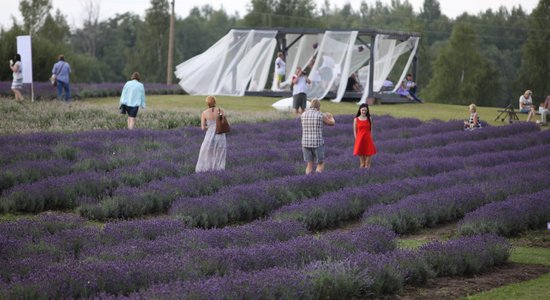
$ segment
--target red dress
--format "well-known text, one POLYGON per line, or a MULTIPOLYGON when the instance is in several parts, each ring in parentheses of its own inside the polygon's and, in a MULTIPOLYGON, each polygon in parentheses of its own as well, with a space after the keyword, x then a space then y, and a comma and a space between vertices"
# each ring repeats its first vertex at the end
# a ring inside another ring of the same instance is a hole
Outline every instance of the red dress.
POLYGON ((359 118, 356 118, 356 137, 354 147, 354 156, 361 155, 371 156, 376 154, 376 148, 373 142, 371 132, 371 124, 368 119, 364 120, 360 120, 359 118))

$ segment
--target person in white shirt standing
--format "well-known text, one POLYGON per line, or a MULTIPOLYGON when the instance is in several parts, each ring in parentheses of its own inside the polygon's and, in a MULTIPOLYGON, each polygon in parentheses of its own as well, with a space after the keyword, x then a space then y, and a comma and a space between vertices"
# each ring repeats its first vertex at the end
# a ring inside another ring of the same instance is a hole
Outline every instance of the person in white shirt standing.
POLYGON ((276 83, 276 87, 280 90, 282 86, 281 83, 285 81, 286 69, 286 64, 284 60, 284 56, 283 52, 278 52, 277 57, 275 61, 275 69, 276 83))
POLYGON ((301 67, 297 67, 296 71, 292 78, 293 88, 293 107, 295 110, 296 114, 300 114, 304 112, 306 108, 307 102, 307 92, 308 84, 311 84, 311 82, 303 71, 301 67))

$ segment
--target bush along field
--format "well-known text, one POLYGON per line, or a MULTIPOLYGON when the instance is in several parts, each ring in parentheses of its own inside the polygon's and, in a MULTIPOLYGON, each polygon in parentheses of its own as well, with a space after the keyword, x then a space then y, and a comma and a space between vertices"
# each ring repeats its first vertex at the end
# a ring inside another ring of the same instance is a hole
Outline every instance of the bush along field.
POLYGON ((434 277, 475 275, 507 262, 512 248, 506 238, 528 230, 542 228, 550 218, 550 161, 545 157, 550 150, 550 130, 543 131, 533 123, 520 123, 463 133, 461 121, 422 121, 379 116, 373 133, 378 150, 371 170, 358 169, 359 159, 353 156, 352 116, 337 116, 335 127, 325 127, 326 168, 324 173, 305 176, 301 150, 301 127, 298 119, 249 124, 235 124, 229 136, 226 171, 193 173, 204 132, 194 126, 172 130, 118 130, 71 133, 41 133, 0 136, 0 213, 11 219, 0 223, 0 299, 98 298, 105 299, 149 298, 178 299, 333 299, 363 298, 398 293, 407 285, 419 286, 434 277), (457 235, 449 240, 433 241, 415 249, 398 249, 397 236, 452 222, 458 223, 457 235))
MULTIPOLYGON (((91 83, 71 83, 70 86, 71 90, 71 94, 74 99, 120 96, 124 83, 99 83, 95 84, 91 83)), ((173 84, 169 85, 156 83, 144 83, 145 88, 147 95, 184 94, 185 93, 178 84, 173 84)), ((57 92, 56 87, 53 87, 50 82, 34 82, 34 92, 35 100, 52 100, 57 98, 57 92)), ((11 90, 11 81, 0 81, 0 96, 5 97, 9 97, 13 96, 13 92, 11 90)), ((25 84, 22 91, 26 98, 30 98, 31 92, 31 88, 30 84, 25 84)))

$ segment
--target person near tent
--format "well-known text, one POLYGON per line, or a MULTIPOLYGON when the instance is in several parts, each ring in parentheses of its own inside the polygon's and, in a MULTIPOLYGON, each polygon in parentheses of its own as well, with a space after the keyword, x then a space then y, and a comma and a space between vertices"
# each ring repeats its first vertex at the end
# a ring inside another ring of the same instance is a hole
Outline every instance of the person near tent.
POLYGON ((465 131, 469 131, 477 129, 482 127, 479 117, 477 113, 477 106, 474 104, 470 104, 469 107, 470 116, 468 120, 464 121, 464 129, 465 131))
POLYGON ((52 71, 52 77, 56 81, 57 91, 57 100, 63 100, 62 96, 63 90, 65 93, 64 100, 68 102, 71 100, 71 95, 69 82, 69 78, 71 71, 70 65, 66 62, 63 54, 58 56, 58 62, 54 64, 52 71))
POLYGON ((282 84, 285 80, 286 70, 286 64, 284 60, 284 56, 283 52, 278 52, 277 57, 275 61, 275 65, 276 85, 277 89, 281 89, 282 88, 282 84))
POLYGON ((307 104, 307 92, 308 84, 311 84, 311 81, 301 67, 297 67, 295 73, 292 78, 293 107, 297 115, 304 112, 306 108, 307 104))
POLYGON ((549 114, 550 116, 550 95, 548 95, 545 100, 545 101, 539 108, 539 112, 541 115, 541 119, 540 124, 544 125, 543 126, 547 125, 547 118, 549 114))
POLYGON ((348 78, 346 87, 346 91, 352 92, 356 92, 358 93, 362 92, 362 87, 357 78, 357 76, 355 72, 353 72, 348 78))
POLYGON ((12 71, 13 80, 12 83, 11 88, 14 93, 16 102, 17 101, 22 101, 25 99, 22 95, 21 91, 23 84, 23 79, 21 59, 20 54, 15 54, 13 58, 9 60, 10 68, 12 71))
POLYGON ((396 93, 402 97, 407 97, 409 100, 419 102, 417 103, 422 103, 423 101, 419 98, 416 95, 416 91, 417 87, 415 82, 414 82, 412 78, 412 74, 407 74, 406 76, 406 80, 402 81, 401 85, 396 91, 396 93))
POLYGON ((391 91, 394 87, 394 85, 392 81, 388 78, 387 79, 383 81, 381 91, 391 91))
POLYGON ((519 112, 522 113, 528 113, 527 120, 528 123, 532 118, 534 119, 536 113, 535 110, 535 106, 533 105, 532 96, 532 91, 530 90, 526 90, 523 95, 520 96, 519 101, 519 112))
POLYGON ((359 108, 353 123, 353 131, 355 140, 354 147, 354 156, 359 156, 360 162, 360 168, 370 169, 372 162, 372 157, 377 153, 376 147, 373 141, 372 134, 372 120, 370 114, 369 107, 366 103, 362 103, 359 108))
POLYGON ((131 76, 131 80, 126 83, 123 88, 120 99, 120 113, 128 115, 127 122, 128 129, 131 130, 135 127, 135 119, 138 113, 139 107, 145 108, 145 92, 144 85, 140 81, 140 75, 138 72, 134 72, 131 76))
POLYGON ((335 125, 335 120, 331 113, 327 112, 325 113, 321 113, 320 108, 321 104, 319 99, 313 99, 309 108, 301 115, 302 135, 302 148, 304 161, 307 163, 305 173, 310 174, 313 170, 314 163, 317 163, 315 170, 318 174, 324 170, 324 158, 325 154, 323 134, 323 125, 325 124, 331 126, 335 125))
POLYGON ((200 172, 219 170, 225 170, 227 148, 226 137, 225 133, 216 134, 216 120, 219 116, 224 114, 224 110, 216 107, 216 98, 213 96, 206 96, 206 103, 208 108, 201 113, 201 129, 206 132, 205 137, 201 145, 195 171, 200 172))

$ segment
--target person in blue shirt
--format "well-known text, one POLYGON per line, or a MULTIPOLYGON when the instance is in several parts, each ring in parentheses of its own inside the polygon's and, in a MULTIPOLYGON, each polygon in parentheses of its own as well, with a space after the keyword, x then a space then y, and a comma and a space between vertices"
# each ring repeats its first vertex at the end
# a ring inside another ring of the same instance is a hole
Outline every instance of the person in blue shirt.
POLYGON ((120 99, 120 109, 122 114, 128 114, 127 124, 129 130, 133 129, 135 125, 135 119, 137 115, 139 107, 145 108, 145 92, 144 85, 140 81, 140 75, 138 72, 134 72, 131 77, 131 80, 126 83, 123 88, 120 99))
POLYGON ((57 85, 57 96, 58 100, 63 100, 62 95, 64 89, 65 95, 64 100, 68 102, 71 100, 71 95, 69 83, 69 77, 71 70, 69 63, 65 62, 65 58, 62 53, 58 58, 58 62, 54 64, 52 71, 52 78, 54 75, 57 85))

